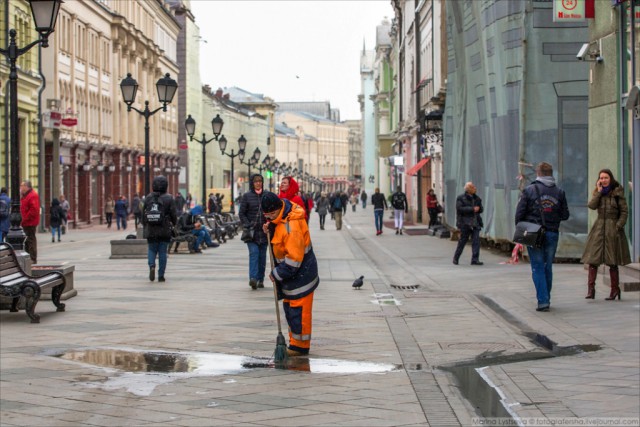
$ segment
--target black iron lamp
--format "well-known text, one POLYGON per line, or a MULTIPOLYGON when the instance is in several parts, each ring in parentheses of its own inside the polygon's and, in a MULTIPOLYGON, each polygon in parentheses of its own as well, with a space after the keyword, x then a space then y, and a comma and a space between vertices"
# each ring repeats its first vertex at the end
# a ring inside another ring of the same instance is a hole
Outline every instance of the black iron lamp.
MULTIPOLYGON (((186 131, 192 141, 194 140, 202 145, 202 204, 203 208, 206 207, 206 145, 214 140, 218 140, 219 144, 223 142, 218 139, 221 133, 224 124, 223 120, 218 113, 211 123, 214 137, 207 139, 205 133, 202 134, 202 139, 193 138, 196 126, 196 122, 190 114, 185 121, 186 131)), ((225 146, 226 148, 226 138, 223 137, 225 146)))
MULTIPOLYGON (((138 84, 136 80, 132 78, 131 73, 127 73, 127 77, 122 80, 120 84, 123 99, 127 107, 127 111, 133 110, 145 117, 145 165, 149 165, 149 159, 150 155, 149 148, 149 118, 161 110, 167 112, 167 105, 171 103, 174 97, 178 87, 177 82, 171 78, 169 73, 167 73, 157 81, 156 86, 159 100, 163 105, 154 110, 149 110, 149 101, 145 101, 145 106, 144 110, 140 110, 132 106, 135 100, 138 88, 138 84)), ((145 168, 145 194, 149 194, 150 190, 150 168, 145 168)))
POLYGON ((247 141, 243 134, 238 140, 238 144, 239 150, 236 154, 232 148, 231 153, 226 153, 227 142, 226 138, 223 136, 218 140, 220 148, 222 154, 227 156, 231 158, 231 202, 230 200, 231 208, 231 212, 234 213, 234 204, 235 200, 234 193, 234 188, 235 184, 234 177, 234 161, 235 157, 241 156, 240 161, 244 158, 247 141))
MULTIPOLYGON (((10 139, 9 150, 11 157, 9 162, 11 169, 11 203, 10 228, 5 240, 17 250, 23 250, 26 236, 21 225, 22 221, 20 210, 20 179, 22 175, 20 166, 22 162, 20 156, 18 102, 18 70, 16 65, 17 59, 36 45, 40 45, 44 48, 48 47, 48 37, 54 30, 62 0, 30 0, 29 2, 36 30, 40 35, 39 39, 32 42, 23 47, 18 47, 16 41, 18 34, 15 29, 9 30, 9 44, 6 49, 0 48, 0 53, 8 60, 9 66, 9 129, 10 139)), ((9 7, 9 2, 5 2, 5 8, 9 7)))

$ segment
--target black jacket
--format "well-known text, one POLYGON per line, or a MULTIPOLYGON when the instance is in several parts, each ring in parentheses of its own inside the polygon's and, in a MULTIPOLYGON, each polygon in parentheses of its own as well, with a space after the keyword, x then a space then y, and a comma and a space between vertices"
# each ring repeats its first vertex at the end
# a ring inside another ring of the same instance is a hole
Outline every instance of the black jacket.
POLYGON ((374 208, 374 210, 379 209, 387 209, 388 207, 386 199, 383 193, 374 193, 371 198, 371 202, 374 208))
POLYGON ((551 180, 546 183, 537 180, 524 189, 522 193, 516 209, 515 222, 526 221, 542 225, 542 218, 540 209, 540 205, 537 201, 538 197, 535 186, 537 186, 544 213, 545 227, 547 231, 557 232, 561 221, 568 219, 570 215, 564 191, 558 187, 551 180))
POLYGON ((177 219, 175 201, 171 195, 167 194, 168 182, 165 176, 159 176, 153 179, 152 187, 153 191, 145 199, 142 215, 142 221, 144 228, 143 235, 148 241, 157 242, 170 242, 172 235, 172 228, 177 224, 177 219), (160 225, 151 224, 147 224, 144 212, 146 212, 152 201, 154 193, 158 194, 163 206, 164 214, 164 223, 160 225))
POLYGON ((483 228, 483 222, 480 214, 483 212, 482 199, 476 194, 471 195, 465 192, 457 197, 456 202, 457 221, 456 225, 458 229, 462 229, 464 227, 479 228, 483 228), (480 208, 478 212, 474 212, 474 207, 479 206, 480 208))
POLYGON ((253 227, 254 233, 253 242, 259 244, 267 243, 267 237, 263 230, 262 226, 266 221, 261 208, 262 195, 257 194, 253 185, 253 179, 257 174, 251 175, 249 183, 250 187, 250 191, 244 193, 241 199, 239 213, 238 214, 244 228, 249 228, 253 227))
POLYGON ((346 194, 344 193, 339 193, 331 196, 329 200, 330 202, 330 208, 329 208, 331 212, 334 212, 338 210, 335 207, 336 198, 340 198, 342 206, 340 210, 342 210, 343 214, 347 214, 346 213, 348 202, 348 198, 346 194))
POLYGON ((406 196, 403 192, 399 191, 393 193, 391 201, 391 203, 394 209, 399 210, 404 210, 406 213, 408 210, 408 203, 406 197, 406 196))

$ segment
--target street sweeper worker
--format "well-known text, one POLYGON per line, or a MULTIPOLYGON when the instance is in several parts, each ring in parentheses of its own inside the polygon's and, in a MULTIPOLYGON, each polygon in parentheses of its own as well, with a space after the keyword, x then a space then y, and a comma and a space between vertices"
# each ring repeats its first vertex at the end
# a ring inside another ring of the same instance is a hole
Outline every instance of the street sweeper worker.
POLYGON ((289 328, 289 345, 287 349, 287 356, 299 356, 308 354, 310 349, 312 325, 312 309, 314 292, 319 283, 317 262, 313 249, 307 224, 305 220, 305 209, 286 199, 280 199, 276 194, 265 191, 262 198, 262 210, 268 222, 265 226, 265 231, 270 233, 271 248, 274 258, 274 265, 269 277, 277 288, 278 298, 283 300, 283 308, 289 328))

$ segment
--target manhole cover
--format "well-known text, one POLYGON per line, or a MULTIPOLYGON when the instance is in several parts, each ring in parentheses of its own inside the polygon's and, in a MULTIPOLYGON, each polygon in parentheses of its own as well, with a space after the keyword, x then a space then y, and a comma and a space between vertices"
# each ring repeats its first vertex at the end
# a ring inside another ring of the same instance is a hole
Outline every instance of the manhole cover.
POLYGON ((419 284, 413 285, 397 285, 391 284, 390 286, 395 289, 408 290, 418 289, 420 286, 419 284))
POLYGON ((443 349, 462 350, 473 350, 494 351, 498 351, 511 349, 516 348, 522 348, 510 343, 481 342, 480 342, 469 342, 465 343, 439 343, 443 349))

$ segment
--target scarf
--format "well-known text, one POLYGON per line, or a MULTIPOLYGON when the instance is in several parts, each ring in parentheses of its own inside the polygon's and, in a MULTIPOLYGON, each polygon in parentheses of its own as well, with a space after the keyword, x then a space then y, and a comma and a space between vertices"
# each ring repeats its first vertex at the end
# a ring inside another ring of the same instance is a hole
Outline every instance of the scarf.
POLYGON ((611 190, 611 186, 605 186, 607 187, 602 187, 601 192, 602 195, 607 195, 611 190))

